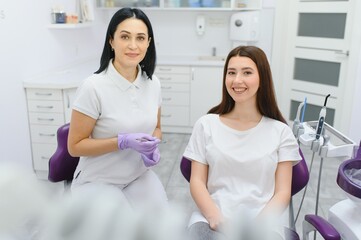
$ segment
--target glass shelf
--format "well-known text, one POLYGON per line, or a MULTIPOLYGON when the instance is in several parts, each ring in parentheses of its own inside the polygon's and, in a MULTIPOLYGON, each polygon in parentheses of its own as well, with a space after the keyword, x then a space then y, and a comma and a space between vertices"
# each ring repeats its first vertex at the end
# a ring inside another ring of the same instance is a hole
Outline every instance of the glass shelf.
POLYGON ((258 10, 262 8, 262 0, 97 0, 96 5, 98 8, 105 9, 112 9, 124 7, 137 7, 146 9, 157 10, 204 10, 211 11, 215 10, 219 11, 230 10, 258 10))
POLYGON ((93 24, 92 22, 89 22, 85 23, 69 24, 63 23, 65 24, 49 24, 48 27, 50 29, 73 29, 88 28, 92 26, 93 24))

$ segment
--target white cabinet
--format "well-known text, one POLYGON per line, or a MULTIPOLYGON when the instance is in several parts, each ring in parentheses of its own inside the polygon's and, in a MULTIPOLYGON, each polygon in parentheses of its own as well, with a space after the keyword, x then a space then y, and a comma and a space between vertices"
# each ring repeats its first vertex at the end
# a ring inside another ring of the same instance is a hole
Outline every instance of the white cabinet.
POLYGON ((190 102, 190 125, 193 126, 196 121, 202 116, 206 114, 210 109, 220 103, 222 96, 223 71, 223 67, 217 66, 210 67, 208 66, 194 66, 193 69, 193 76, 191 81, 190 102))
POLYGON ((162 109, 161 118, 162 126, 165 126, 164 130, 167 131, 178 132, 178 131, 182 132, 181 128, 187 128, 189 125, 189 114, 190 94, 190 90, 191 68, 187 66, 160 65, 162 66, 157 66, 155 73, 161 83, 162 93, 162 109))
POLYGON ((71 105, 75 94, 76 88, 63 89, 41 88, 35 88, 25 87, 28 111, 29 122, 31 141, 33 165, 35 172, 39 178, 46 179, 48 174, 48 163, 49 159, 56 150, 57 142, 56 133, 58 128, 65 123, 70 121, 71 111, 71 105))
POLYGON ((162 92, 162 109, 161 118, 162 130, 166 132, 191 133, 194 124, 201 116, 206 114, 210 108, 220 103, 222 92, 222 81, 223 67, 219 66, 172 65, 161 65, 156 68, 155 74, 161 82, 162 92))

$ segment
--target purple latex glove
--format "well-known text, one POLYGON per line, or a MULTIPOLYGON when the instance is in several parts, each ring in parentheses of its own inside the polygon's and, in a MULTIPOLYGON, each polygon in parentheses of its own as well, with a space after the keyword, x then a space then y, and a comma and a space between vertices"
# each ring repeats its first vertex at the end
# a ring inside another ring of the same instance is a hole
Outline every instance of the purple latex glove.
POLYGON ((142 161, 143 159, 144 164, 146 167, 150 167, 155 165, 159 162, 160 158, 160 153, 158 148, 156 148, 152 153, 148 155, 142 154, 141 155, 142 161))
POLYGON ((133 149, 139 153, 148 155, 152 154, 157 147, 160 141, 159 139, 148 134, 142 133, 130 133, 128 134, 118 134, 118 146, 120 150, 123 150, 129 148, 133 149))

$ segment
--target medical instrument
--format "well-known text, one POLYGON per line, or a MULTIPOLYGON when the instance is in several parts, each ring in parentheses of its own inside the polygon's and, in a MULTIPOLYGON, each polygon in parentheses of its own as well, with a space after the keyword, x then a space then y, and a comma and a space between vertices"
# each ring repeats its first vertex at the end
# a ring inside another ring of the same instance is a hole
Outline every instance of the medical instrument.
POLYGON ((304 115, 306 107, 307 102, 307 98, 305 98, 304 102, 303 102, 299 104, 295 119, 294 118, 293 127, 293 132, 294 136, 298 139, 300 135, 302 135, 304 132, 303 125, 300 123, 302 123, 304 119, 304 115), (302 108, 302 114, 300 119, 301 110, 302 108))
POLYGON ((330 94, 328 94, 325 99, 323 107, 321 109, 319 116, 319 118, 316 130, 316 139, 319 139, 321 134, 322 134, 324 122, 325 122, 326 112, 326 107, 327 101, 330 96, 330 94))

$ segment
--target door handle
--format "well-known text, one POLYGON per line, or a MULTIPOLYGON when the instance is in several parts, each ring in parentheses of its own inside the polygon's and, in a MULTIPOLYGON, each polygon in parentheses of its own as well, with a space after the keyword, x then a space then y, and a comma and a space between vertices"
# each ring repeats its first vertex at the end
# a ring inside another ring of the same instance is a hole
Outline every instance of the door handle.
POLYGON ((339 55, 349 56, 349 50, 344 51, 342 50, 336 50, 335 53, 339 55))

